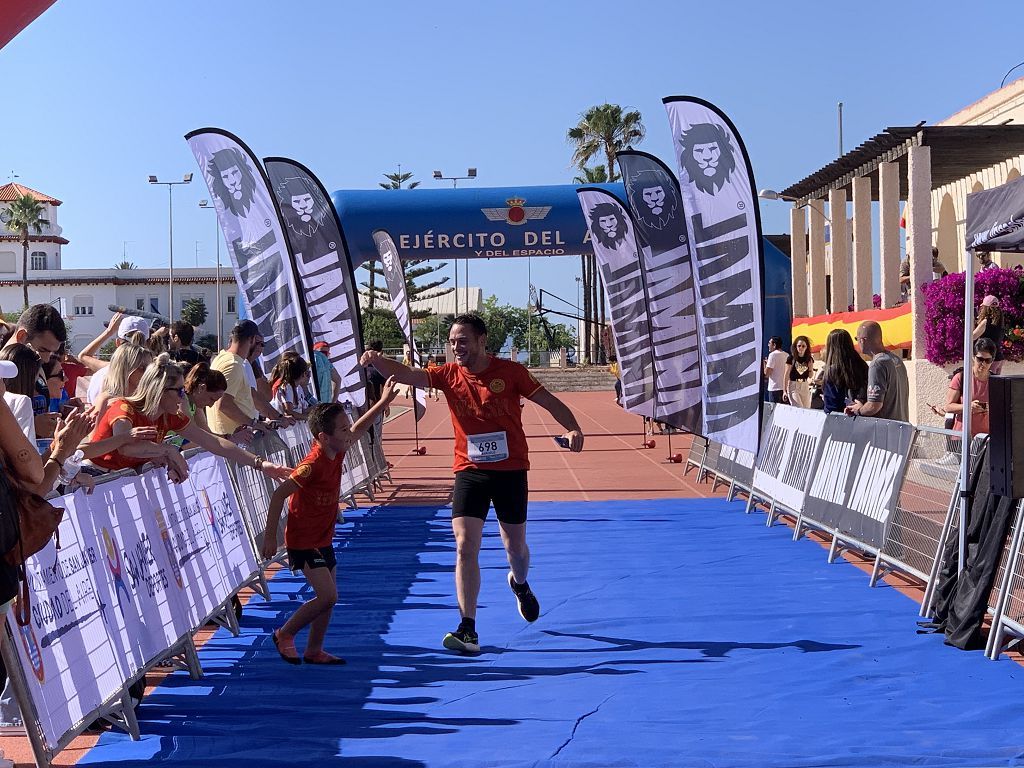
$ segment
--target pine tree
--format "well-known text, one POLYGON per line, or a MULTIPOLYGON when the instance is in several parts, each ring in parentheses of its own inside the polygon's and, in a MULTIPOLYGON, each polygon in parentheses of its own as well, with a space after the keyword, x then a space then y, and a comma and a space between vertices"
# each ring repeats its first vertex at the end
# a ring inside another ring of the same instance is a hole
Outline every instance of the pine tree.
MULTIPOLYGON (((447 262, 419 267, 425 260, 410 260, 402 262, 405 270, 406 290, 410 304, 418 300, 429 300, 451 293, 453 288, 437 289, 448 281, 447 277, 420 285, 415 284, 417 279, 447 267, 447 262)), ((387 290, 383 270, 375 258, 361 266, 369 272, 368 282, 360 283, 368 297, 368 307, 373 311, 379 299, 388 307, 391 296, 387 290), (377 276, 381 278, 379 282, 384 288, 378 286, 377 276)), ((409 171, 403 173, 399 164, 397 173, 383 174, 388 181, 379 183, 382 189, 402 189, 404 184, 415 175, 409 171)), ((418 319, 431 315, 429 311, 419 310, 412 313, 412 317, 418 319)), ((404 189, 414 189, 421 183, 417 181, 408 184, 404 189)))

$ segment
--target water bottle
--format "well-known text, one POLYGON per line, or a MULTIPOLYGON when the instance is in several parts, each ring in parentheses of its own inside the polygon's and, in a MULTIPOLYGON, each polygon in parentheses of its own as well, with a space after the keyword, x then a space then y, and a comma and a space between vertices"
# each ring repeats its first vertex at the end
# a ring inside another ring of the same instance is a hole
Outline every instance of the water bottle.
POLYGON ((84 457, 83 450, 76 450, 73 454, 64 461, 60 470, 58 480, 60 485, 68 485, 79 474, 84 457))

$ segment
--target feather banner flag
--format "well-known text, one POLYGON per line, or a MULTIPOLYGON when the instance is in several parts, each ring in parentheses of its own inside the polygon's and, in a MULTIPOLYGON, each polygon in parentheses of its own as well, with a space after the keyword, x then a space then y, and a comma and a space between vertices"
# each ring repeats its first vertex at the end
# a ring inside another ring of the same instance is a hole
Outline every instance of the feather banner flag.
POLYGON ((577 193, 590 233, 591 242, 604 283, 610 313, 612 332, 621 375, 623 409, 645 417, 654 417, 657 401, 654 370, 653 344, 635 232, 636 227, 624 204, 614 195, 602 189, 583 186, 577 193))
MULTIPOLYGON (((411 353, 411 359, 417 363, 419 358, 412 330, 410 311, 404 271, 398 249, 389 233, 384 230, 375 230, 372 234, 383 267, 392 307, 411 353)), ((420 420, 425 412, 425 394, 421 389, 413 388, 416 421, 420 420)))
POLYGON ((657 158, 645 152, 626 150, 617 155, 629 205, 635 224, 640 253, 641 274, 644 282, 651 327, 657 396, 656 419, 677 428, 699 434, 702 429, 702 390, 699 360, 699 343, 692 266, 684 212, 678 183, 673 173, 657 158))
POLYGON ((704 390, 703 435, 733 448, 757 452, 760 430, 763 329, 763 263, 760 220, 751 166, 743 142, 729 118, 714 105, 694 97, 671 97, 664 99, 679 169, 679 179, 695 278, 696 303, 700 337, 701 374, 704 390))
MULTIPOLYGON (((361 326, 355 279, 342 228, 328 194, 314 174, 298 162, 286 158, 272 157, 264 161, 278 208, 286 225, 284 232, 294 258, 301 290, 304 297, 314 344, 325 341, 329 346, 331 364, 342 380, 335 399, 360 410, 366 403, 366 373, 358 362, 363 350, 361 326)), ((330 401, 330 393, 317 393, 321 401, 330 401)))
MULTIPOLYGON (((266 174, 251 151, 240 139, 222 129, 206 128, 191 132, 185 136, 209 188, 222 232, 228 248, 236 279, 249 316, 257 325, 265 338, 263 359, 272 364, 286 351, 294 351, 311 361, 313 353, 303 295, 298 286, 295 272, 266 174)), ((171 307, 171 318, 177 315, 171 307)))

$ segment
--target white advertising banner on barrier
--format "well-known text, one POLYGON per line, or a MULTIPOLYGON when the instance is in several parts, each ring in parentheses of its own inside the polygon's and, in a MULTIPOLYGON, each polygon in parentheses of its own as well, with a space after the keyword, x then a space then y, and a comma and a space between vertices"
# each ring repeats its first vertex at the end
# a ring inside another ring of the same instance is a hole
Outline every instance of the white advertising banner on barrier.
POLYGON ((110 606, 108 628, 124 665, 126 678, 130 678, 150 660, 165 651, 190 629, 177 580, 168 553, 170 542, 162 541, 157 523, 150 511, 150 504, 139 478, 127 477, 100 485, 89 499, 87 516, 77 515, 83 537, 95 539, 100 554, 95 572, 97 589, 103 602, 110 606))
POLYGON ((182 604, 187 625, 193 627, 200 625, 229 594, 225 587, 225 577, 220 565, 220 552, 209 530, 209 525, 191 482, 169 484, 162 473, 152 472, 138 478, 145 491, 145 515, 156 522, 159 540, 158 547, 169 563, 169 591, 178 590, 183 597, 182 604))
POLYGON ((813 467, 813 462, 825 420, 825 412, 784 405, 775 405, 763 435, 761 448, 754 471, 753 482, 755 491, 794 512, 803 510, 806 485, 813 467))
POLYGON ((210 454, 203 454, 189 459, 190 473, 189 479, 199 505, 200 517, 205 523, 205 529, 217 549, 220 569, 224 579, 220 592, 222 601, 241 584, 246 582, 260 569, 248 537, 240 508, 232 487, 224 459, 210 454))
POLYGON ((834 413, 827 415, 813 464, 815 470, 807 488, 804 511, 805 518, 834 529, 846 538, 876 547, 883 546, 890 516, 898 506, 901 482, 915 429, 908 423, 876 418, 852 418, 834 413))
POLYGON ((26 561, 26 572, 30 591, 31 619, 27 626, 19 627, 12 613, 8 613, 8 623, 45 739, 50 748, 55 748, 62 735, 121 689, 125 681, 124 669, 107 629, 114 609, 96 588, 93 569, 101 563, 103 556, 96 538, 78 529, 76 522, 82 508, 89 515, 84 493, 78 493, 53 502, 67 510, 59 530, 60 550, 52 543, 26 561))
POLYGON ((717 462, 717 474, 727 477, 743 488, 750 488, 752 480, 756 455, 753 451, 738 449, 728 445, 722 445, 717 462))

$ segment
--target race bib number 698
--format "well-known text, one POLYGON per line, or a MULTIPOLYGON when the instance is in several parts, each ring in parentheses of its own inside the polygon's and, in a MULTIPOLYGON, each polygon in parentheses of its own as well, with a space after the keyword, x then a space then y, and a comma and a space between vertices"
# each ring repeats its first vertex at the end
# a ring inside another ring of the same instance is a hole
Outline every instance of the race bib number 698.
POLYGON ((467 435, 467 450, 470 461, 477 463, 488 463, 502 461, 509 457, 506 431, 467 435))

